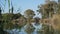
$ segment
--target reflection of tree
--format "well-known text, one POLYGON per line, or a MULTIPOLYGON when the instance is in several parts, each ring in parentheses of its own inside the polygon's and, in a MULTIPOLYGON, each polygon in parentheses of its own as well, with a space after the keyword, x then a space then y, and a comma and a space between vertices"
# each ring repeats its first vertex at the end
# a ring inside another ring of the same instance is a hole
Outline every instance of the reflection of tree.
POLYGON ((37 31, 37 34, 43 34, 43 32, 44 31, 41 30, 37 31))
POLYGON ((28 33, 26 34, 32 34, 32 32, 33 32, 35 28, 31 25, 28 24, 28 25, 25 31, 28 33))
POLYGON ((44 24, 42 26, 43 33, 46 34, 54 34, 54 30, 52 26, 44 24))
POLYGON ((35 21, 35 25, 39 25, 40 23, 39 22, 40 18, 39 17, 35 17, 34 19, 35 21))

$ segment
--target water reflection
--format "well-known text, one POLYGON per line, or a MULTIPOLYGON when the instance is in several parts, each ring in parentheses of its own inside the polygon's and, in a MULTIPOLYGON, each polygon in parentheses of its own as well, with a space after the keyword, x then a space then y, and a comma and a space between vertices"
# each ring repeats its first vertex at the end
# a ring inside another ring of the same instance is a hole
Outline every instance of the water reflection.
MULTIPOLYGON (((25 25, 25 26, 20 29, 18 29, 8 30, 6 31, 10 34, 27 34, 27 32, 25 31, 28 26, 28 24, 25 25)), ((42 24, 39 24, 31 23, 34 28, 35 28, 33 32, 31 33, 33 34, 37 34, 37 30, 38 31, 42 29, 42 24)))
POLYGON ((35 31, 38 31, 42 29, 42 24, 38 24, 32 23, 32 24, 35 29, 35 31))

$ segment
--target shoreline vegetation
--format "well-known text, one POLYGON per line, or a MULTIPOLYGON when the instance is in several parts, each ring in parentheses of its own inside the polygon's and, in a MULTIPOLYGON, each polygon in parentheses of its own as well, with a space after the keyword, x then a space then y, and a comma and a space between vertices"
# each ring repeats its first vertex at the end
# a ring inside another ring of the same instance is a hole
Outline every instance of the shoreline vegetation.
MULTIPOLYGON (((11 8, 11 9, 10 11, 10 7, 9 9, 9 13, 2 14, 2 9, 1 8, 3 7, 0 7, 0 34, 10 34, 7 32, 3 30, 7 30, 18 29, 22 30, 20 29, 26 25, 27 25, 25 28, 25 32, 28 34, 32 34, 32 32, 34 32, 37 27, 38 32, 37 30, 37 34, 60 34, 60 3, 58 1, 58 3, 55 1, 47 1, 46 3, 38 6, 38 10, 36 12, 39 12, 40 15, 41 13, 42 18, 37 17, 33 17, 36 16, 35 12, 36 11, 31 10, 33 9, 28 9, 24 11, 24 15, 23 15, 19 13, 15 14, 13 13, 14 9, 13 5, 11 8), (41 26, 39 26, 40 24, 41 26), (11 11, 11 14, 10 12, 11 11), (41 25, 41 24, 42 24, 43 25, 41 25), (39 28, 38 29, 38 27, 39 27, 39 28), (40 28, 41 28, 41 29, 40 30, 40 28)), ((8 0, 8 6, 10 3, 10 1, 8 0)))

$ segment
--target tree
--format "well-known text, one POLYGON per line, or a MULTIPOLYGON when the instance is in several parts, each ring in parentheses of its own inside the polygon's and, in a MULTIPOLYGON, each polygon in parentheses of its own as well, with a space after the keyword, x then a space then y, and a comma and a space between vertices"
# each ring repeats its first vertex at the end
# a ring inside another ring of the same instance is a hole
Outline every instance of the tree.
MULTIPOLYGON (((44 19, 49 18, 47 19, 52 18, 53 14, 56 14, 58 6, 57 8, 57 2, 53 1, 49 1, 48 3, 43 4, 40 6, 37 7, 39 8, 38 12, 42 14, 42 19, 44 19)), ((42 29, 45 31, 42 33, 47 34, 53 34, 52 30, 53 31, 54 30, 53 27, 43 23, 42 26, 43 24, 42 28, 43 27, 42 29), (49 30, 50 28, 48 27, 51 27, 51 30, 49 30)))
POLYGON ((2 12, 1 14, 2 11, 0 6, 0 34, 6 34, 6 33, 3 28, 3 24, 4 24, 2 21, 2 12))
POLYGON ((12 3, 12 0, 11 3, 11 12, 13 15, 14 7, 12 3))
POLYGON ((60 14, 60 3, 59 2, 57 6, 58 6, 57 14, 60 14))
POLYGON ((6 0, 4 1, 8 1, 8 9, 10 14, 10 11, 13 13, 14 8, 12 4, 12 1, 10 0, 6 0), (11 6, 11 10, 10 8, 11 6))
POLYGON ((2 11, 0 6, 0 20, 2 15, 1 13, 2 11))
POLYGON ((52 17, 53 14, 56 13, 57 2, 54 1, 50 1, 50 2, 43 4, 40 6, 38 6, 39 10, 37 11, 40 12, 42 14, 42 18, 48 18, 52 17))
POLYGON ((28 25, 25 31, 29 34, 32 34, 30 33, 34 31, 34 27, 31 25, 31 21, 34 15, 35 15, 33 10, 29 9, 25 11, 24 14, 27 19, 27 23, 25 24, 29 24, 28 25))
POLYGON ((28 23, 31 23, 31 21, 30 21, 33 17, 35 15, 33 10, 29 9, 25 11, 24 14, 27 19, 28 23))
POLYGON ((33 18, 34 14, 35 15, 33 10, 29 9, 27 9, 24 13, 24 15, 28 18, 33 18))
POLYGON ((8 2, 9 12, 10 14, 10 0, 8 0, 8 2))

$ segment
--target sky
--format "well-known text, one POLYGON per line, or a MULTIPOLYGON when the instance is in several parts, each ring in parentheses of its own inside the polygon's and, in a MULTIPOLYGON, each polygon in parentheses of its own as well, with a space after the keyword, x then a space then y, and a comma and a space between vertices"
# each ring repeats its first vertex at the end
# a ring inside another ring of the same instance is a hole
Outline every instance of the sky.
MULTIPOLYGON (((45 2, 45 0, 11 0, 12 2, 13 7, 14 5, 14 13, 22 13, 22 15, 24 11, 28 9, 33 9, 31 10, 35 11, 35 14, 37 9, 38 9, 38 5, 46 3, 45 2), (17 12, 18 9, 19 9, 21 10, 17 12)), ((5 12, 3 13, 7 13, 6 12, 8 13, 8 3, 6 0, 6 4, 4 0, 0 0, 0 5, 1 3, 6 5, 4 6, 5 8, 5 12)), ((56 1, 57 1, 58 0, 56 0, 56 1)))
MULTIPOLYGON (((31 9, 35 11, 38 9, 38 5, 46 3, 45 2, 45 0, 11 0, 13 4, 15 10, 17 10, 19 8, 20 8, 22 12, 23 12, 28 9, 31 9)), ((8 5, 6 0, 6 4, 5 4, 4 0, 0 0, 0 5, 2 1, 3 5, 4 3, 5 5, 6 11, 6 13, 8 9, 8 5)), ((16 12, 17 11, 15 11, 15 12, 16 12)))
POLYGON ((38 9, 38 5, 42 4, 43 3, 45 2, 42 0, 16 0, 14 1, 13 2, 13 3, 16 9, 20 8, 22 12, 22 14, 25 10, 29 9, 33 9, 31 10, 36 11, 38 9))

